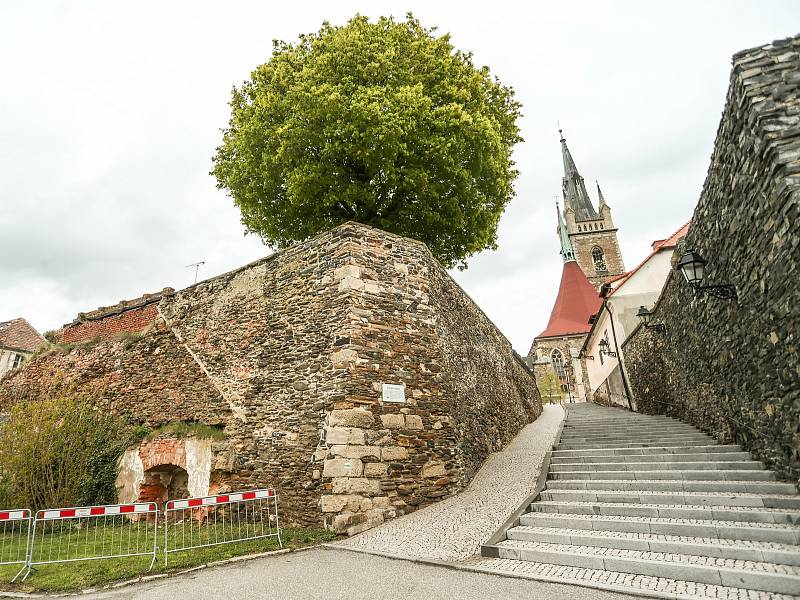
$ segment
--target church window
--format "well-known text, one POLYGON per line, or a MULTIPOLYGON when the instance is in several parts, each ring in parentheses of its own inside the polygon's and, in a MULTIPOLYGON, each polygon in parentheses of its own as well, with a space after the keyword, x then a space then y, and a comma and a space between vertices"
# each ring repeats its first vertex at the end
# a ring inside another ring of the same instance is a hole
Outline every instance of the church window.
POLYGON ((608 270, 603 250, 600 247, 596 246, 592 250, 592 258, 595 270, 599 272, 608 270))
POLYGON ((554 349, 551 354, 551 359, 553 367, 557 375, 560 380, 566 380, 566 373, 563 356, 561 352, 557 349, 554 349))

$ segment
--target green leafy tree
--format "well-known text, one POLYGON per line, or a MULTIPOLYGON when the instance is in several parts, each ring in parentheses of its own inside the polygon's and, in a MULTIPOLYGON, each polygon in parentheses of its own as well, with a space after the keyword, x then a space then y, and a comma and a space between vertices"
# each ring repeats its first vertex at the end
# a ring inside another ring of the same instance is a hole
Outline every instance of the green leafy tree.
POLYGON ((455 50, 448 35, 438 37, 410 14, 401 22, 384 17, 372 22, 359 14, 342 27, 324 23, 318 33, 301 36, 296 44, 275 41, 271 59, 254 70, 250 78, 232 92, 230 123, 213 159, 218 188, 227 190, 241 211, 243 224, 268 244, 283 247, 349 220, 353 220, 423 241, 444 265, 465 267, 465 258, 483 249, 496 248, 496 231, 499 219, 514 193, 512 184, 517 174, 511 156, 513 146, 521 140, 516 122, 520 114, 513 90, 491 77, 487 67, 475 68, 471 54, 455 50))

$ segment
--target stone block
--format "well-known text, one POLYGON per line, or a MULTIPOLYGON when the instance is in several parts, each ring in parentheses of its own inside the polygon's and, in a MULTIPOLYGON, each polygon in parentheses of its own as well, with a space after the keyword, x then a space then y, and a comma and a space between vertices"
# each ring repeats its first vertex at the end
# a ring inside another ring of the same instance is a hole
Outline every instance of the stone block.
POLYGON ((408 459, 408 450, 403 447, 396 446, 394 447, 385 447, 381 449, 381 459, 384 461, 400 461, 408 459))
POLYGON ((380 416, 383 427, 389 429, 400 429, 405 427, 405 415, 401 414, 384 414, 380 416))
POLYGON ((364 478, 350 477, 338 477, 333 479, 332 484, 332 490, 334 494, 359 494, 380 495, 380 482, 377 480, 364 478))
POLYGON ((335 445, 330 447, 330 454, 336 457, 349 458, 355 458, 365 460, 380 460, 381 450, 378 446, 346 445, 335 445))
POLYGON ((355 428, 329 427, 326 432, 326 440, 329 445, 363 445, 365 442, 364 433, 363 429, 355 428))
POLYGON ((339 267, 334 270, 334 279, 339 281, 348 277, 357 278, 361 278, 361 269, 356 265, 346 265, 339 267))
POLYGON ((422 471, 422 476, 426 478, 439 478, 444 477, 447 473, 446 467, 444 463, 440 462, 429 462, 423 466, 422 471))
POLYGON ((375 477, 379 478, 387 476, 389 467, 389 465, 385 463, 367 463, 364 467, 363 473, 365 477, 375 477))
POLYGON ((361 498, 358 496, 354 496, 330 494, 326 494, 321 497, 320 502, 321 511, 326 513, 335 512, 339 512, 344 509, 347 505, 355 500, 357 501, 357 505, 359 505, 361 498))
POLYGON ((324 477, 360 477, 363 472, 363 464, 361 460, 357 459, 335 458, 325 460, 322 475, 324 477))
POLYGON ((330 412, 329 421, 329 426, 365 428, 371 428, 374 422, 374 417, 371 412, 363 408, 352 408, 354 409, 334 410, 330 412))
POLYGON ((350 290, 358 291, 364 289, 365 283, 362 279, 348 276, 341 280, 338 287, 338 291, 342 292, 350 290))
POLYGON ((406 415, 405 419, 406 429, 419 430, 423 429, 423 422, 421 417, 417 415, 406 415))
POLYGON ((331 353, 331 358, 334 368, 338 369, 341 368, 346 368, 351 366, 358 360, 358 353, 352 349, 345 348, 331 353))

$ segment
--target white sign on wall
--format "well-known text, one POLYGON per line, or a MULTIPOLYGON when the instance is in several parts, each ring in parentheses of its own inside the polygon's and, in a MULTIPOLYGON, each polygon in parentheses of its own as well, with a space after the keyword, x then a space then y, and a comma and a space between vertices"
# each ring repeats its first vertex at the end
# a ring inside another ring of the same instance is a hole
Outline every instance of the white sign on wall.
POLYGON ((405 394, 405 388, 403 385, 389 384, 384 383, 382 386, 382 401, 392 403, 406 403, 405 394))

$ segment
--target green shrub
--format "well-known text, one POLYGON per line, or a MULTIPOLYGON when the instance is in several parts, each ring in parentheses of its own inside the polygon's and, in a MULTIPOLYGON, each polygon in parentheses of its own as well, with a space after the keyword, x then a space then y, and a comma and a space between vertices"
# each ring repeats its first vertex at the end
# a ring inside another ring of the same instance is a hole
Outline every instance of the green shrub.
POLYGON ((19 506, 36 510, 41 508, 112 503, 116 497, 115 481, 117 460, 123 451, 135 440, 132 428, 124 421, 99 408, 93 397, 71 389, 51 390, 18 401, 11 409, 9 417, 0 427, 0 503, 4 506, 19 506))

